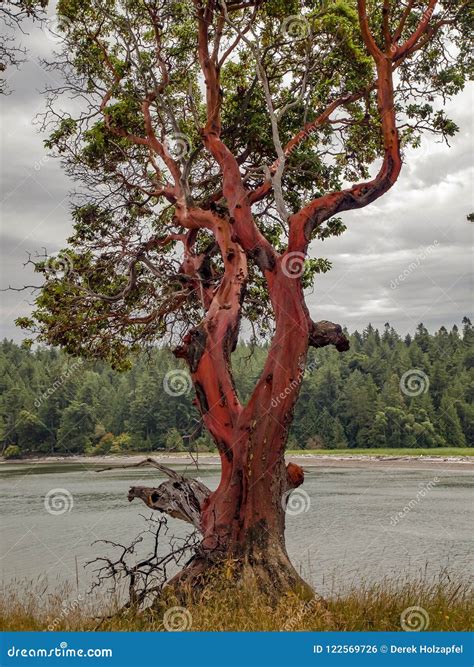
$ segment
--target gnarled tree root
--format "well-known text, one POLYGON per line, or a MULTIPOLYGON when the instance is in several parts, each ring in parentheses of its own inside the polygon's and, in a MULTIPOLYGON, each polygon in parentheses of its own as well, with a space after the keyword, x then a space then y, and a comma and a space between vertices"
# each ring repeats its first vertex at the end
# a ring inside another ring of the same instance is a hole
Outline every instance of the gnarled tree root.
POLYGON ((324 600, 314 592, 312 588, 303 580, 294 568, 285 553, 277 549, 270 553, 263 554, 255 551, 245 556, 234 555, 219 558, 214 555, 197 554, 185 567, 168 582, 166 588, 182 601, 191 599, 197 601, 205 591, 235 590, 236 594, 243 590, 251 590, 263 595, 268 599, 277 602, 286 594, 292 594, 304 601, 316 599, 323 607, 327 606, 324 600))

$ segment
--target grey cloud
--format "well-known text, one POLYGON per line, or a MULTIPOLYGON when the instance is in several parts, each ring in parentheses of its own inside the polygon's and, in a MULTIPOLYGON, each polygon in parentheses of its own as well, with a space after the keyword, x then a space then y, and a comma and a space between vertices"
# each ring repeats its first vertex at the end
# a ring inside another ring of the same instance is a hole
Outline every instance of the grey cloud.
POLYGON ((307 297, 311 312, 316 319, 330 319, 348 327, 362 329, 370 322, 380 329, 387 320, 403 333, 412 332, 420 321, 430 328, 459 323, 464 315, 470 315, 472 304, 471 254, 468 247, 462 249, 452 246, 439 244, 429 253, 425 247, 422 255, 417 248, 382 257, 375 255, 340 256, 329 274, 318 277, 314 292, 307 297))

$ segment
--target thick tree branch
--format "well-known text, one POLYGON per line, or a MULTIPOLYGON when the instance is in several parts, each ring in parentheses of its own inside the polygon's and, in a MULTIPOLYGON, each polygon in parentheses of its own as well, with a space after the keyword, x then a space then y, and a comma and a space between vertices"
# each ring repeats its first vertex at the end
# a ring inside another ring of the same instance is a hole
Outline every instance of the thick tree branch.
POLYGON ((208 294, 209 301, 205 317, 199 326, 191 330, 183 340, 183 344, 173 351, 175 356, 185 359, 188 363, 196 390, 196 402, 202 415, 205 425, 212 435, 223 458, 229 457, 233 446, 232 431, 241 410, 241 406, 234 385, 231 371, 230 356, 236 345, 240 321, 242 300, 247 278, 247 261, 242 247, 232 239, 232 226, 229 221, 213 212, 200 209, 188 210, 188 215, 192 216, 198 214, 212 232, 218 245, 224 267, 224 271, 217 288, 208 294))
POLYGON ((384 151, 384 156, 382 164, 377 175, 373 180, 355 185, 342 191, 330 193, 313 201, 296 214, 290 218, 289 251, 306 252, 314 229, 325 221, 339 212, 364 207, 378 198, 390 189, 397 179, 401 169, 400 146, 394 104, 393 69, 393 59, 378 48, 368 26, 365 0, 358 0, 359 16, 361 31, 367 48, 375 62, 377 73, 377 100, 380 117, 384 151))
MULTIPOLYGON (((299 132, 284 146, 284 156, 287 157, 306 139, 313 134, 320 127, 327 123, 335 110, 347 104, 363 98, 367 91, 365 89, 359 93, 344 95, 335 100, 326 107, 324 111, 313 120, 307 123, 300 132, 299 132)), ((263 199, 268 193, 272 191, 273 185, 271 178, 269 178, 253 191, 249 193, 249 201, 253 204, 263 199)), ((275 173, 280 164, 280 157, 272 163, 270 170, 270 174, 275 173)))
MULTIPOLYGON (((398 27, 392 38, 389 29, 389 22, 390 4, 389 0, 384 0, 383 13, 383 27, 386 50, 392 61, 392 72, 406 59, 404 58, 423 47, 429 39, 420 39, 428 34, 430 39, 441 26, 452 21, 440 21, 430 28, 429 23, 437 0, 431 0, 417 29, 403 45, 396 46, 407 20, 413 8, 413 2, 409 1, 403 13, 398 27)), ((378 79, 370 85, 355 93, 343 95, 329 104, 315 119, 307 123, 285 146, 283 152, 285 158, 305 140, 319 128, 329 122, 334 111, 348 104, 361 100, 373 90, 379 87, 378 79)), ((374 58, 379 58, 383 55, 381 50, 377 45, 369 27, 365 1, 360 6, 359 13, 361 20, 361 31, 369 51, 374 58)), ((251 204, 257 203, 273 190, 272 178, 267 178, 262 184, 249 193, 249 200, 251 204)), ((280 156, 270 167, 270 175, 275 174, 281 163, 280 156)))
POLYGON ((359 23, 363 40, 370 55, 376 60, 382 57, 382 52, 378 46, 372 33, 369 26, 366 3, 366 0, 357 0, 359 23))
POLYGON ((275 263, 276 253, 273 247, 261 233, 258 229, 253 218, 247 191, 243 184, 238 162, 236 158, 220 138, 221 128, 220 112, 221 102, 221 93, 219 73, 219 67, 216 61, 210 57, 208 44, 210 23, 214 9, 214 2, 209 2, 205 13, 199 1, 195 0, 195 5, 198 17, 198 55, 206 86, 207 122, 202 132, 204 144, 216 161, 221 169, 223 184, 222 191, 228 206, 235 238, 248 255, 253 258, 263 272, 272 269, 275 263))
POLYGON ((316 348, 320 348, 330 345, 334 345, 339 352, 346 351, 349 349, 349 342, 347 338, 343 333, 341 326, 325 320, 317 322, 312 322, 309 334, 309 345, 316 348))
POLYGON ((421 20, 418 25, 416 30, 412 34, 401 46, 396 49, 395 54, 395 58, 398 59, 402 57, 412 49, 427 30, 432 16, 438 0, 430 0, 427 8, 423 15, 421 20))
POLYGON ((408 0, 407 4, 403 12, 401 17, 397 28, 394 33, 393 38, 394 43, 398 42, 402 34, 407 20, 413 8, 414 0, 408 0))

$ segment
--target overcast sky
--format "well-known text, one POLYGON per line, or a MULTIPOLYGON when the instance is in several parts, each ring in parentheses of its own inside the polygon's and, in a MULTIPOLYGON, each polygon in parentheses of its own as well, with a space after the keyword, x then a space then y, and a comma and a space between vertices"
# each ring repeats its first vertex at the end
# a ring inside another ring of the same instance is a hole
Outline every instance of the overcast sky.
MULTIPOLYGON (((442 325, 459 324, 465 314, 471 317, 471 294, 472 276, 471 241, 473 226, 465 217, 474 208, 472 200, 472 87, 450 103, 447 110, 461 130, 448 147, 427 136, 418 151, 409 151, 399 180, 389 193, 365 209, 342 215, 349 230, 341 237, 313 245, 311 255, 330 259, 334 267, 329 273, 318 278, 307 300, 314 320, 328 319, 347 326, 349 330, 362 329, 370 322, 381 329, 388 320, 400 333, 412 332, 421 320, 431 331, 442 325)), ((40 251, 45 246, 50 254, 60 249, 71 230, 68 193, 73 186, 62 171, 58 161, 47 157, 42 144, 43 138, 32 124, 32 119, 42 108, 41 89, 50 76, 38 65, 37 55, 49 55, 55 43, 48 31, 34 28, 24 40, 30 47, 30 59, 19 71, 9 70, 11 95, 2 99, 3 132, 1 160, 2 180, 2 254, 1 287, 39 284, 30 267, 23 267, 28 252, 40 251)), ((14 327, 14 319, 29 312, 29 299, 26 293, 2 293, 0 336, 20 340, 24 335, 14 327)))

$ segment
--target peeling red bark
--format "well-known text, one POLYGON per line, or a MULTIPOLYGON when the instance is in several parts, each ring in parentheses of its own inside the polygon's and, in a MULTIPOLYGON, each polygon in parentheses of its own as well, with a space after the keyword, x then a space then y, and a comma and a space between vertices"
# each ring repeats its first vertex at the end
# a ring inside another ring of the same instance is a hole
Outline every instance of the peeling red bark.
MULTIPOLYGON (((265 581, 271 569, 278 567, 283 586, 295 588, 305 586, 288 559, 284 542, 285 519, 285 493, 303 483, 304 475, 302 469, 294 464, 285 465, 284 452, 294 407, 304 372, 311 331, 318 327, 310 319, 303 297, 300 280, 282 270, 282 258, 278 258, 271 270, 267 270, 267 278, 274 312, 276 327, 264 369, 248 403, 241 407, 234 389, 230 372, 230 354, 233 348, 238 324, 244 265, 233 256, 233 269, 229 269, 229 282, 222 286, 222 293, 199 328, 190 333, 185 344, 175 352, 188 361, 196 389, 197 402, 205 424, 214 438, 220 453, 222 467, 220 485, 203 501, 201 518, 202 550, 211 560, 218 556, 236 558, 245 563, 259 564, 259 578, 265 581)), ((221 251, 231 248, 245 256, 224 234, 220 241, 221 251)), ((340 327, 326 323, 325 332, 332 327, 340 333, 340 327)), ((330 340, 321 338, 320 345, 329 344, 330 340)))

